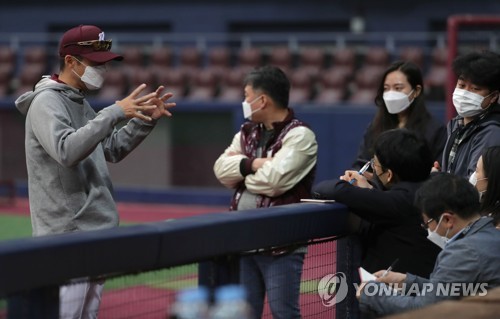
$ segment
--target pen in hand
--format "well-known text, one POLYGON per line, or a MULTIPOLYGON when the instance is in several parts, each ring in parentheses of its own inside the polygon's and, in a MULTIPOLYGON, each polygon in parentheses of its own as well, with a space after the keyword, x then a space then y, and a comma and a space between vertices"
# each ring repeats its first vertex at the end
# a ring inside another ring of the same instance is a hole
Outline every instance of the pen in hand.
MULTIPOLYGON (((369 161, 357 172, 361 175, 363 175, 369 167, 370 165, 370 161, 369 161)), ((357 180, 354 178, 349 181, 350 184, 352 184, 357 180)))
POLYGON ((383 273, 380 277, 381 278, 386 277, 388 273, 392 270, 399 260, 399 258, 397 258, 383 273))

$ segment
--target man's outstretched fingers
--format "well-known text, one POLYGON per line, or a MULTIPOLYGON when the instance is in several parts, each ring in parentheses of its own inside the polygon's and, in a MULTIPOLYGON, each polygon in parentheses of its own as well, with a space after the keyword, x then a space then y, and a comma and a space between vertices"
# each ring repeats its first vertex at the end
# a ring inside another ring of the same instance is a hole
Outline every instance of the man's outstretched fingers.
POLYGON ((144 114, 138 109, 136 109, 134 116, 134 117, 139 118, 145 121, 149 121, 148 122, 152 121, 152 118, 151 117, 144 114))
POLYGON ((146 83, 145 85, 144 83, 140 85, 135 89, 134 89, 130 95, 132 98, 136 98, 146 87, 146 83))
POLYGON ((173 93, 169 92, 169 93, 164 94, 160 99, 164 102, 170 98, 173 97, 173 93))
POLYGON ((150 93, 137 98, 135 98, 135 102, 138 104, 148 103, 150 99, 156 98, 157 95, 156 92, 152 92, 150 93))

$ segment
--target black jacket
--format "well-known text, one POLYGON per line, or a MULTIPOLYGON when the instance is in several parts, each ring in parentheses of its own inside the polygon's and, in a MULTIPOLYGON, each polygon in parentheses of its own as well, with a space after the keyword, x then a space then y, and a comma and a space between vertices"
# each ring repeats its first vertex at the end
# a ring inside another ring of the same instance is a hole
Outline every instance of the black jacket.
MULTIPOLYGON (((431 117, 425 127, 425 133, 415 132, 421 134, 429 146, 434 160, 441 163, 443 151, 447 137, 446 130, 446 126, 435 119, 431 117)), ((372 132, 372 127, 373 123, 370 123, 366 130, 362 141, 359 146, 356 158, 352 165, 352 168, 357 169, 361 168, 364 164, 372 158, 374 154, 374 143, 375 143, 372 132)))
POLYGON ((473 121, 464 126, 460 124, 461 118, 457 116, 448 123, 447 127, 448 133, 448 137, 443 155, 442 163, 442 171, 448 172, 468 178, 475 171, 477 162, 483 150, 489 147, 500 145, 500 105, 494 105, 486 114, 478 117, 473 121), (450 165, 450 157, 451 149, 457 134, 463 134, 463 138, 457 149, 454 163, 450 165))
POLYGON ((371 224, 367 233, 362 235, 363 255, 361 263, 362 267, 371 272, 386 269, 398 257, 399 261, 393 270, 404 273, 409 272, 427 278, 433 269, 436 258, 440 251, 438 247, 427 239, 427 232, 421 227, 422 219, 420 212, 413 205, 416 190, 420 187, 421 183, 403 182, 398 183, 388 190, 370 189, 356 187, 344 181, 331 180, 318 183, 312 190, 318 198, 333 199, 349 207, 349 210, 371 224))

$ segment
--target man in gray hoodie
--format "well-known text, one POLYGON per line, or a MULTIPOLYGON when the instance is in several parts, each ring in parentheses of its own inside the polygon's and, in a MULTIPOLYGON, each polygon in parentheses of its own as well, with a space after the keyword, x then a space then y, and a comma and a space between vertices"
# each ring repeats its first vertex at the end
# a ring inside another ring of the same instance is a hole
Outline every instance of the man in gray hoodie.
MULTIPOLYGON (((16 106, 26 117, 26 128, 25 144, 31 217, 34 236, 110 228, 118 225, 119 219, 112 193, 112 186, 106 162, 118 162, 131 152, 150 133, 161 116, 172 116, 167 110, 176 103, 165 103, 173 94, 162 94, 164 87, 160 86, 155 92, 144 94, 145 84, 140 85, 131 94, 96 113, 85 99, 86 92, 101 88, 106 69, 105 64, 110 61, 124 58, 110 51, 112 43, 98 27, 90 25, 81 25, 68 30, 62 37, 59 48, 60 64, 60 75, 44 76, 35 86, 34 91, 24 93, 16 101, 16 106), (116 125, 125 120, 129 121, 121 128, 117 130, 116 125)), ((93 318, 97 315, 103 283, 84 283, 61 287, 61 317, 81 318, 93 318)))

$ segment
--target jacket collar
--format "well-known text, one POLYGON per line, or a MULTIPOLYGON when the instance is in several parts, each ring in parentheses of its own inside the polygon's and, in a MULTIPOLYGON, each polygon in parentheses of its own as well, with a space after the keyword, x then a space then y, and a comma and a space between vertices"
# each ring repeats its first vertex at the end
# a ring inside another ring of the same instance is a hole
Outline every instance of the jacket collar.
POLYGON ((277 132, 281 131, 284 127, 294 119, 294 112, 292 108, 288 108, 288 113, 284 120, 280 122, 274 122, 272 123, 273 127, 273 129, 277 132))
MULTIPOLYGON (((479 115, 472 121, 468 123, 467 127, 476 126, 480 127, 485 126, 491 123, 491 122, 496 123, 500 122, 500 104, 496 104, 491 106, 488 110, 483 113, 479 115)), ((451 127, 453 130, 459 127, 463 127, 463 117, 457 116, 450 121, 451 127)))
POLYGON ((493 225, 493 218, 485 216, 481 217, 477 220, 471 223, 461 230, 461 231, 451 238, 450 242, 453 241, 458 240, 467 236, 469 236, 478 232, 489 225, 489 224, 493 225))

